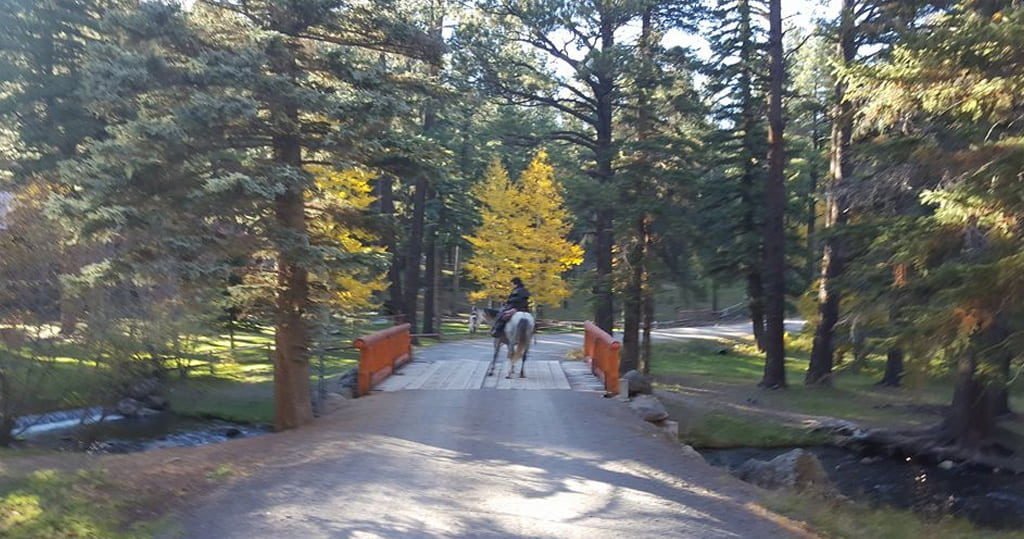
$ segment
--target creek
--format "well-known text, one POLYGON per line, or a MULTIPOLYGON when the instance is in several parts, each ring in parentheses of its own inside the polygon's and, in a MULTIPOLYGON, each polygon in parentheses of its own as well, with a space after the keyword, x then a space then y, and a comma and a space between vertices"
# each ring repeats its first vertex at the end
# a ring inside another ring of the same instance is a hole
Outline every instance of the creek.
POLYGON ((114 414, 104 414, 102 408, 87 408, 50 413, 45 415, 19 418, 19 427, 21 446, 64 451, 82 451, 94 453, 127 453, 162 448, 195 446, 221 442, 234 438, 254 436, 270 432, 269 427, 236 423, 214 419, 205 419, 181 416, 168 411, 135 417, 125 417, 114 414))
MULTIPOLYGON (((842 494, 854 500, 871 504, 911 510, 927 517, 938 517, 952 515, 965 518, 978 525, 998 529, 1024 528, 1024 476, 968 465, 956 465, 949 469, 916 461, 910 458, 901 459, 877 455, 862 454, 848 449, 830 446, 803 448, 816 455, 835 486, 842 494)), ((699 451, 710 464, 731 469, 737 468, 749 459, 769 460, 794 448, 737 448, 733 449, 710 449, 699 451)))

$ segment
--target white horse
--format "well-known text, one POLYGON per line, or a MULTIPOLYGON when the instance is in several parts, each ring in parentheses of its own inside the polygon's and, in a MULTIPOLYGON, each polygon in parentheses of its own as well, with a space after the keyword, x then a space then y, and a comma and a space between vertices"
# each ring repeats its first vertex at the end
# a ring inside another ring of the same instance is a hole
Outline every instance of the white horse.
MULTIPOLYGON (((505 325, 503 333, 494 339, 494 353, 488 369, 488 377, 493 375, 496 362, 502 343, 508 346, 508 358, 510 365, 506 378, 512 378, 516 368, 516 363, 521 360, 519 378, 525 378, 525 364, 535 328, 535 319, 529 312, 517 311, 505 325)), ((493 323, 500 311, 492 309, 481 309, 480 312, 486 322, 493 323)))

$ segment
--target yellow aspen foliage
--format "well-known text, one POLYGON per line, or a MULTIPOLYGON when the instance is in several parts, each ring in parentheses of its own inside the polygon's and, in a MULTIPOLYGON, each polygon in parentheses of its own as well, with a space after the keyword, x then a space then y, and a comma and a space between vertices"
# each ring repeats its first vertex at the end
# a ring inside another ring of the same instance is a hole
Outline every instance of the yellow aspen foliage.
POLYGON ((312 243, 323 248, 334 250, 339 263, 314 275, 326 295, 324 300, 342 312, 354 312, 372 306, 375 293, 386 288, 386 272, 383 263, 387 251, 378 245, 376 236, 361 225, 361 220, 375 200, 371 184, 376 175, 372 171, 361 168, 336 169, 324 166, 308 166, 306 170, 314 176, 314 189, 309 195, 311 209, 309 227, 312 243))
POLYGON ((466 238, 474 248, 472 257, 466 262, 466 271, 482 288, 469 296, 475 301, 489 299, 501 301, 509 294, 511 277, 520 276, 533 294, 534 303, 542 305, 556 305, 571 294, 562 274, 583 262, 583 248, 565 239, 571 229, 569 212, 565 209, 561 191, 545 151, 539 151, 522 175, 518 183, 513 185, 501 164, 496 161, 491 164, 484 180, 473 191, 481 206, 481 224, 474 234, 466 238))

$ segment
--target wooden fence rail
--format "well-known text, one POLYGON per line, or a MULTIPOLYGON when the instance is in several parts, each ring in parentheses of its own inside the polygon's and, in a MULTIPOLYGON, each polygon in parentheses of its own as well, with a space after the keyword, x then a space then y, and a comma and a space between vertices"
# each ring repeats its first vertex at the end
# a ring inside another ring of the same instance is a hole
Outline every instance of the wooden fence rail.
POLYGON ((617 394, 619 390, 620 343, 616 341, 607 333, 591 322, 587 321, 584 325, 584 355, 594 374, 604 382, 606 393, 617 394))
POLYGON ((412 339, 409 323, 399 325, 356 339, 353 344, 360 352, 358 375, 357 396, 368 395, 372 387, 388 376, 399 367, 412 359, 412 339))

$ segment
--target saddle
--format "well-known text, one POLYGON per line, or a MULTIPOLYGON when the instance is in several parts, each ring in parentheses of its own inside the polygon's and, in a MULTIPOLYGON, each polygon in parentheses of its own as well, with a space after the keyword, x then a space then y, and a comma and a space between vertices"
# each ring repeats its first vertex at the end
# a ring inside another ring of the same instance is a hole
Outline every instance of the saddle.
POLYGON ((512 316, 518 312, 518 310, 514 308, 508 308, 501 316, 501 320, 506 321, 510 320, 512 316))

